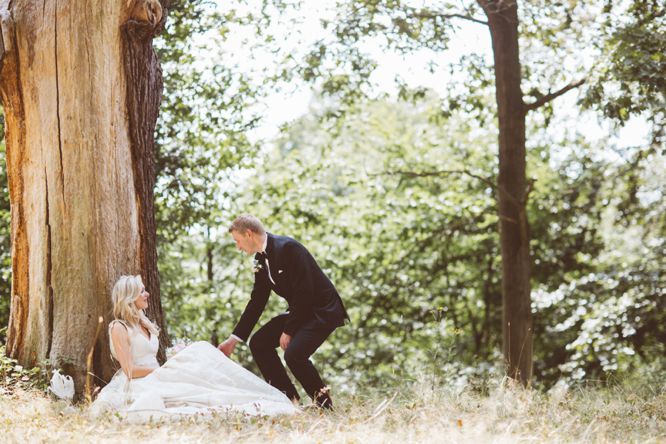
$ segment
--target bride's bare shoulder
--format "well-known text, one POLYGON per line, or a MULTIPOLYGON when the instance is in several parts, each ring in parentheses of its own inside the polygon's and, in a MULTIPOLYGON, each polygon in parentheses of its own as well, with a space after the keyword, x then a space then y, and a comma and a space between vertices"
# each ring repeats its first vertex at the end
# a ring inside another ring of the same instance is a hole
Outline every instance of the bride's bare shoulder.
POLYGON ((126 322, 121 320, 116 319, 111 321, 109 325, 109 330, 112 336, 121 337, 128 335, 130 329, 126 322))

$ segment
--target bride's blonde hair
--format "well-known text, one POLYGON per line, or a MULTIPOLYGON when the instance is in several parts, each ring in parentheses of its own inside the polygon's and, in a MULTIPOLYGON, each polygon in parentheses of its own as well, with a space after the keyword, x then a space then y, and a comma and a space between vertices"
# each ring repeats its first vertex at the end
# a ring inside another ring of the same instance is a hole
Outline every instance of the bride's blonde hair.
POLYGON ((113 310, 114 318, 120 320, 127 322, 131 326, 138 327, 142 325, 155 335, 159 335, 159 329, 148 319, 143 310, 138 309, 134 303, 141 293, 144 286, 140 275, 121 276, 115 284, 112 291, 113 310))

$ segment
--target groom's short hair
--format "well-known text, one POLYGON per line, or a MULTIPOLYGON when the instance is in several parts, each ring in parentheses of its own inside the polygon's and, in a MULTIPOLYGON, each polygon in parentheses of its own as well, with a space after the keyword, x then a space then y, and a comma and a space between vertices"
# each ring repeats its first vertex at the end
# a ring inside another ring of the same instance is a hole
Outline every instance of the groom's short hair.
POLYGON ((244 233, 249 230, 255 233, 259 234, 263 234, 266 232, 264 227, 260 221, 255 217, 251 215, 241 215, 234 220, 229 228, 229 232, 235 231, 240 233, 244 233))

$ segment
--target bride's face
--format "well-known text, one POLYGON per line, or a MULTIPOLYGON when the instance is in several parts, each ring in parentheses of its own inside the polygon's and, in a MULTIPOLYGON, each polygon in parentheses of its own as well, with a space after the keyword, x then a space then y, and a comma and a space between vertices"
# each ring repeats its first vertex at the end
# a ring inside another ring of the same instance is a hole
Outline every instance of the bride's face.
POLYGON ((137 308, 137 309, 142 310, 146 309, 148 307, 148 303, 149 293, 145 290, 145 286, 143 286, 141 291, 140 293, 135 300, 134 303, 137 308))

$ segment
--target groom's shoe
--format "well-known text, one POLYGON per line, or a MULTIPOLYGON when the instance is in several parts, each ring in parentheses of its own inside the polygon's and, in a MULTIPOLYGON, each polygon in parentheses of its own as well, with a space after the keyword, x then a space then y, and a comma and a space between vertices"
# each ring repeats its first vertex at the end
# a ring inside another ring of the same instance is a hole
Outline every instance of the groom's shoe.
POLYGON ((332 400, 330 396, 330 390, 328 387, 324 387, 318 391, 315 395, 313 401, 316 406, 322 409, 333 411, 333 404, 332 400))

